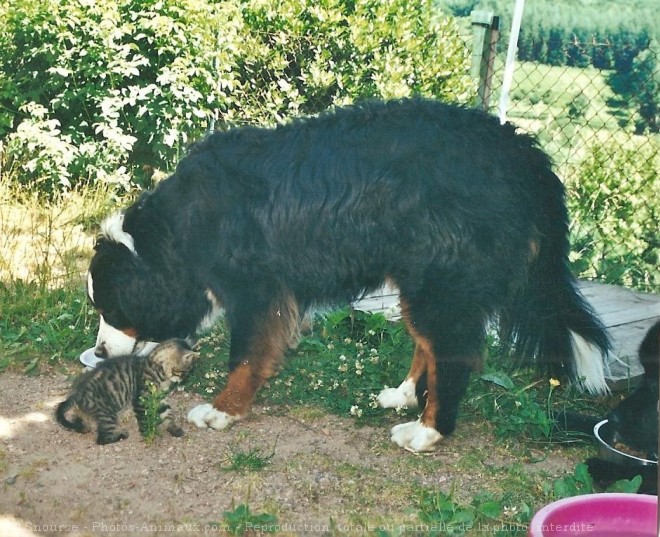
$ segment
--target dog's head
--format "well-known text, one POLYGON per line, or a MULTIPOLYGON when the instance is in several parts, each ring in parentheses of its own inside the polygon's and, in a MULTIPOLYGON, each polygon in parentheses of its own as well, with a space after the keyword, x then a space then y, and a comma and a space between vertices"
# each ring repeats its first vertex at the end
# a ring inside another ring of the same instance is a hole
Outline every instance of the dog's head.
POLYGON ((103 357, 113 357, 130 353, 146 354, 152 350, 156 343, 172 338, 185 338, 193 335, 204 319, 220 309, 213 295, 197 283, 190 273, 180 255, 163 246, 162 237, 156 232, 149 240, 148 254, 141 252, 132 235, 124 229, 124 217, 120 213, 110 217, 103 223, 88 273, 87 292, 90 301, 100 314, 100 325, 96 343, 96 355, 103 357))

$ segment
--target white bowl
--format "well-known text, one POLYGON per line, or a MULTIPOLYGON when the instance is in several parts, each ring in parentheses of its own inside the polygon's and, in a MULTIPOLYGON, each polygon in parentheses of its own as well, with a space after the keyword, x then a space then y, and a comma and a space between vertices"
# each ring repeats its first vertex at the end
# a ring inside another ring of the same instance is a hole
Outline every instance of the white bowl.
POLYGON ((599 457, 607 461, 627 466, 657 466, 659 461, 630 454, 615 448, 617 432, 608 420, 603 420, 594 427, 594 435, 598 442, 599 446, 599 457))
POLYGON ((87 367, 94 369, 102 362, 105 360, 95 355, 95 346, 84 351, 80 356, 80 362, 87 367))

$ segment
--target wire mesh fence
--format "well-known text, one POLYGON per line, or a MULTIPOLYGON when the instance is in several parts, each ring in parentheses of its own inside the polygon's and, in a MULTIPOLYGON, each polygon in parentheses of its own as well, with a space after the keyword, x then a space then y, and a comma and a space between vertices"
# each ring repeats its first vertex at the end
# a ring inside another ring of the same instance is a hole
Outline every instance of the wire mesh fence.
MULTIPOLYGON (((466 45, 475 50, 484 47, 482 58, 473 56, 473 73, 480 73, 479 98, 475 104, 502 116, 523 130, 535 134, 545 151, 552 157, 556 171, 567 187, 567 199, 571 215, 572 250, 571 259, 575 270, 580 276, 649 291, 660 291, 660 176, 659 112, 660 100, 660 59, 652 41, 623 43, 582 36, 583 42, 576 36, 555 45, 549 54, 547 40, 524 39, 517 51, 509 94, 503 96, 507 43, 498 42, 482 29, 492 21, 481 14, 473 14, 473 33, 465 35, 466 45), (474 66, 475 61, 481 61, 481 70, 474 66)), ((522 18, 521 39, 525 29, 525 17, 522 18)))

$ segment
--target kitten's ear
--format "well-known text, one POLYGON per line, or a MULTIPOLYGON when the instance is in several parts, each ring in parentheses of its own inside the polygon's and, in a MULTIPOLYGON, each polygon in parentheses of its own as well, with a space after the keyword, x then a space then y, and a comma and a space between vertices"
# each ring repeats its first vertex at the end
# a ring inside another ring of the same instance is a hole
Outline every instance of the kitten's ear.
POLYGON ((194 361, 199 358, 200 354, 199 352, 195 351, 190 351, 185 353, 183 357, 184 361, 194 361))

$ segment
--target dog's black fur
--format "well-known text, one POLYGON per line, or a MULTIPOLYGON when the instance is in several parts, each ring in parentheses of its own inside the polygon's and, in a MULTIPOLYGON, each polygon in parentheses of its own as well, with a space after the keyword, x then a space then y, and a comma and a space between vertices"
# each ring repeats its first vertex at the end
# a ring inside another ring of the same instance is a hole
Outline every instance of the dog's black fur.
POLYGON ((576 374, 570 331, 576 332, 604 352, 609 346, 607 335, 577 290, 567 265, 568 229, 563 186, 533 139, 481 112, 415 98, 400 101, 365 103, 271 129, 248 127, 215 133, 193 146, 171 177, 126 210, 123 229, 133 237, 136 255, 110 237, 100 237, 91 266, 95 303, 109 324, 137 335, 143 341, 189 336, 210 310, 209 289, 224 307, 231 332, 231 369, 243 364, 253 365, 256 390, 283 351, 301 314, 315 304, 349 302, 389 280, 399 287, 405 319, 415 340, 429 349, 438 368, 435 389, 439 402, 433 424, 443 435, 453 431, 458 403, 464 393, 471 365, 482 356, 486 320, 499 316, 503 340, 511 343, 518 356, 534 357, 553 374, 576 374))

